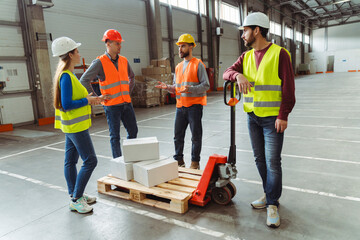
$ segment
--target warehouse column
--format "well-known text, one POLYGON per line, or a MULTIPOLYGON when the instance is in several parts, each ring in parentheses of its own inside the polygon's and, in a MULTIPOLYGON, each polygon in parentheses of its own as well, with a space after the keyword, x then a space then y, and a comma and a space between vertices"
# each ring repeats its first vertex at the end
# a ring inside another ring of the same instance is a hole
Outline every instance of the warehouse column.
POLYGON ((293 28, 293 34, 291 42, 290 51, 291 55, 291 59, 293 67, 293 70, 295 74, 297 73, 296 70, 296 50, 297 46, 296 41, 296 31, 297 31, 295 18, 297 17, 294 14, 293 16, 292 24, 293 28))
MULTIPOLYGON (((243 21, 247 15, 248 13, 248 0, 240 0, 238 4, 240 17, 240 26, 244 25, 243 24, 243 21)), ((245 46, 244 42, 241 37, 243 32, 242 30, 239 30, 239 56, 245 51, 248 49, 245 46)))
MULTIPOLYGON (((285 18, 283 14, 280 14, 281 30, 280 46, 284 47, 284 48, 288 47, 286 45, 285 28, 285 18)), ((282 7, 280 7, 280 12, 284 12, 284 8, 282 7)))
POLYGON ((37 114, 38 114, 37 119, 43 118, 50 117, 54 116, 54 110, 52 104, 52 80, 51 71, 47 41, 49 39, 46 33, 42 6, 36 5, 27 5, 26 7, 28 12, 26 21, 29 26, 29 37, 31 44, 32 48, 32 52, 34 59, 34 65, 33 63, 35 81, 34 81, 36 88, 37 114))
MULTIPOLYGON (((207 13, 208 17, 207 22, 207 30, 208 46, 207 44, 208 50, 208 58, 209 68, 214 68, 214 89, 211 90, 215 90, 218 86, 219 68, 219 36, 216 35, 216 29, 219 25, 215 15, 215 0, 207 0, 206 3, 207 13)), ((218 14, 220 14, 219 11, 218 14)))
POLYGON ((305 26, 303 25, 302 24, 300 28, 301 30, 302 36, 302 40, 300 44, 301 54, 301 63, 303 64, 305 61, 305 46, 304 48, 305 44, 305 26))
POLYGON ((160 5, 159 0, 148 0, 146 2, 148 25, 149 48, 150 59, 158 59, 163 57, 162 42, 161 20, 160 11, 160 5))

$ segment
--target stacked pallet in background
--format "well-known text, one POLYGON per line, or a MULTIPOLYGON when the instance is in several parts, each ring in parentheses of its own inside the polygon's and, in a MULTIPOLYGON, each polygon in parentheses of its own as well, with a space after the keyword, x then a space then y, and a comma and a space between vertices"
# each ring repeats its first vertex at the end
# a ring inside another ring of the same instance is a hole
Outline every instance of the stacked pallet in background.
POLYGON ((151 107, 160 105, 160 89, 154 87, 157 85, 157 81, 155 81, 152 79, 145 76, 136 76, 135 79, 135 86, 131 94, 132 104, 133 102, 134 107, 151 107))
POLYGON ((169 59, 159 59, 155 60, 151 60, 151 64, 146 68, 142 68, 142 76, 135 76, 135 87, 132 93, 132 102, 135 107, 149 107, 161 105, 165 103, 166 98, 168 91, 155 88, 159 81, 163 82, 167 84, 172 84, 172 77, 170 63, 169 59))

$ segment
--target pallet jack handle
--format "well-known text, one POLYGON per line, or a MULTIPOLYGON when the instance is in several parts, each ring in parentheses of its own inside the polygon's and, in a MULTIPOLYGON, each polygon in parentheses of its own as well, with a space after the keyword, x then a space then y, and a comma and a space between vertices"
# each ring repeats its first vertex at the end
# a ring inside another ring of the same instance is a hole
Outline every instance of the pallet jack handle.
POLYGON ((241 97, 240 91, 236 91, 236 82, 226 81, 225 80, 223 89, 224 93, 224 104, 231 107, 230 116, 231 131, 230 132, 230 140, 231 145, 230 145, 228 158, 227 162, 233 166, 236 164, 236 153, 235 132, 235 127, 236 123, 235 119, 235 115, 236 107, 235 109, 236 104, 240 101, 241 97), (227 102, 227 92, 230 83, 230 98, 227 102), (237 92, 238 94, 238 98, 236 98, 237 92))

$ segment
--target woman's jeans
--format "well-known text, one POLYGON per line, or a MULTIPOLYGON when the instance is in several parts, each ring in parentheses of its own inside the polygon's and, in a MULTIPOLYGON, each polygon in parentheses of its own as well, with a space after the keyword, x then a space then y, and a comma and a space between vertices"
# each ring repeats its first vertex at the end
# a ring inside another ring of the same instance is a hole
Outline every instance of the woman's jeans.
POLYGON ((278 199, 280 198, 282 190, 282 180, 281 157, 284 133, 277 133, 275 126, 276 116, 266 117, 258 117, 252 112, 248 114, 248 125, 249 133, 255 160, 258 171, 262 179, 264 192, 266 193, 266 197, 267 205, 274 205, 278 206, 278 199))
POLYGON ((65 133, 65 159, 64 170, 65 178, 67 182, 68 189, 68 193, 75 198, 79 198, 83 196, 84 190, 93 171, 97 164, 97 159, 91 139, 88 130, 76 133, 65 133), (79 154, 83 161, 83 164, 78 174, 76 166, 79 156, 79 154))

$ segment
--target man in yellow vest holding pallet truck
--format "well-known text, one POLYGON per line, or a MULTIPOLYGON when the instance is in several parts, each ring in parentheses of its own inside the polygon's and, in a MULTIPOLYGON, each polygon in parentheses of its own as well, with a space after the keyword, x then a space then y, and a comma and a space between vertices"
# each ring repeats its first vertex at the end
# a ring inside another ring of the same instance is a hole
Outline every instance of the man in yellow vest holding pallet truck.
POLYGON ((235 63, 224 72, 223 76, 224 80, 237 81, 240 90, 243 94, 243 99, 244 111, 247 112, 249 134, 257 168, 263 183, 264 196, 250 204, 255 209, 262 209, 267 208, 267 225, 270 227, 280 227, 280 217, 278 212, 279 200, 282 190, 281 152, 283 143, 284 132, 287 127, 287 122, 288 116, 295 104, 295 90, 294 75, 290 57, 288 52, 283 48, 267 41, 266 38, 270 25, 269 19, 265 14, 258 12, 249 14, 245 19, 243 26, 240 28, 243 32, 242 37, 247 47, 251 47, 252 49, 243 53, 235 63))

